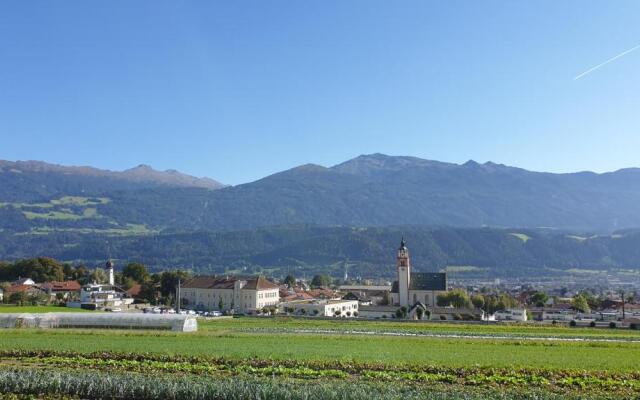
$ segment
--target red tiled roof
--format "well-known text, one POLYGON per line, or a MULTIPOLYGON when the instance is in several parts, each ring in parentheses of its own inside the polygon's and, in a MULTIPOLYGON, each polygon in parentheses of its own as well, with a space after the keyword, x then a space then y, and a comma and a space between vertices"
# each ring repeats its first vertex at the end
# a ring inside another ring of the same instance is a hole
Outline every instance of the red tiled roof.
POLYGON ((52 281, 50 282, 44 282, 41 286, 44 290, 59 291, 65 291, 63 292, 72 291, 81 291, 81 285, 76 281, 52 281))
POLYGON ((19 293, 20 292, 39 291, 40 289, 39 288, 34 286, 35 285, 25 285, 21 284, 19 285, 13 285, 9 287, 5 290, 5 294, 19 293))
POLYGON ((131 288, 127 290, 127 292, 130 296, 134 297, 140 294, 141 289, 141 285, 140 284, 136 284, 131 287, 131 288))
POLYGON ((235 283, 238 279, 221 278, 217 277, 203 276, 197 276, 181 285, 182 288, 195 288, 214 289, 233 289, 235 283))
POLYGON ((252 290, 262 290, 275 289, 279 289, 279 286, 269 281, 262 276, 258 276, 260 277, 249 279, 243 289, 252 290))

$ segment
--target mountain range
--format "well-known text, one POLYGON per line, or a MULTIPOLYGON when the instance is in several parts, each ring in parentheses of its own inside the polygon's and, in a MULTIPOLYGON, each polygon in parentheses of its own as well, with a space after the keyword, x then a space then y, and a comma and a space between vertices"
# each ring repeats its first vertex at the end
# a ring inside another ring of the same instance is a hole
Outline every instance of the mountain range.
POLYGON ((418 225, 464 227, 493 227, 544 228, 598 232, 607 232, 640 226, 640 169, 633 168, 600 174, 589 172, 559 174, 536 172, 489 162, 482 164, 470 161, 461 165, 408 157, 374 154, 364 155, 331 167, 307 164, 269 176, 254 182, 233 186, 225 186, 210 178, 196 178, 172 170, 160 172, 143 165, 120 173, 87 167, 66 167, 37 162, 0 162, 0 228, 10 232, 29 233, 55 230, 92 229, 96 231, 125 230, 132 226, 143 232, 210 230, 225 231, 298 224, 361 226, 418 225))

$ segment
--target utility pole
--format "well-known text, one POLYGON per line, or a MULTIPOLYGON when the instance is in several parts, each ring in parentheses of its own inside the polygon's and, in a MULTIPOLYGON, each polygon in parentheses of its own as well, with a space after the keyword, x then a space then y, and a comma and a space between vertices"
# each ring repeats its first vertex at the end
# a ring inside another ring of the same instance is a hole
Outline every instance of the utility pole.
POLYGON ((625 291, 623 290, 621 290, 622 304, 623 320, 626 319, 625 310, 625 291))
POLYGON ((176 289, 176 313, 178 313, 179 314, 181 310, 180 297, 181 296, 180 291, 181 281, 179 277, 176 289))

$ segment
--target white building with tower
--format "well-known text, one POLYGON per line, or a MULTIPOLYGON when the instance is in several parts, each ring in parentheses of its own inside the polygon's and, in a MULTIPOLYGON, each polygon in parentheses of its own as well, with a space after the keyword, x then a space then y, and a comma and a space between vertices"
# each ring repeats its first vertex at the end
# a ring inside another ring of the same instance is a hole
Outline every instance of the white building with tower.
POLYGON ((70 301, 66 303, 67 307, 103 310, 106 309, 116 309, 128 306, 133 303, 134 299, 128 296, 125 290, 115 285, 114 268, 114 264, 109 260, 105 265, 108 277, 108 284, 92 283, 82 286, 80 293, 80 297, 79 301, 70 301))
POLYGON ((419 303, 430 308, 434 308, 436 304, 437 296, 444 293, 448 290, 446 273, 429 273, 411 272, 411 265, 409 251, 403 237, 397 252, 397 281, 393 282, 391 293, 393 304, 410 308, 419 303))

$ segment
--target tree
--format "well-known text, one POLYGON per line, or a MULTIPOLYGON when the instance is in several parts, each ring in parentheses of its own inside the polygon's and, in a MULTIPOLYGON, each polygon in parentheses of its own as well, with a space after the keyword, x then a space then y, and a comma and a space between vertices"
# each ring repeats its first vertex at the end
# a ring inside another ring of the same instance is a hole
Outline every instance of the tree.
POLYGON ((390 292, 385 292, 382 299, 380 303, 380 305, 391 305, 393 300, 392 301, 392 296, 390 292))
POLYGON ((122 272, 123 278, 129 278, 139 283, 141 283, 149 279, 149 273, 147 269, 143 264, 139 263, 130 263, 126 266, 125 266, 122 272))
POLYGON ((53 259, 45 257, 38 257, 40 258, 27 259, 18 261, 4 270, 1 277, 1 280, 14 280, 20 277, 25 278, 31 278, 36 282, 57 281, 61 281, 65 279, 64 266, 60 263, 53 259))
POLYGON ((416 313, 417 319, 421 320, 423 316, 424 312, 422 308, 418 307, 416 310, 416 313))
POLYGON ((443 307, 451 306, 457 308, 469 308, 471 305, 471 301, 467 293, 462 289, 454 289, 444 294, 437 296, 437 305, 443 307))
POLYGON ((572 303, 572 305, 575 310, 585 313, 589 313, 590 312, 590 308, 585 298, 581 295, 577 295, 573 298, 572 303))
POLYGON ((94 271, 92 275, 92 280, 97 283, 102 284, 107 283, 108 281, 108 277, 106 272, 104 269, 97 267, 94 271))
POLYGON ((224 302, 222 296, 219 297, 218 308, 221 312, 222 311, 224 307, 224 302))
POLYGON ((311 285, 312 288, 318 288, 329 287, 332 282, 332 278, 328 275, 325 274, 321 275, 316 275, 312 278, 311 285))
POLYGON ((483 309, 485 302, 484 296, 477 294, 479 295, 474 295, 471 299, 471 301, 474 307, 478 309, 483 309))
POLYGON ((146 281, 141 284, 141 289, 139 293, 138 298, 151 304, 157 304, 158 300, 157 292, 157 287, 155 283, 151 281, 146 281))
POLYGON ((72 279, 76 280, 82 285, 90 283, 92 280, 92 272, 86 266, 82 265, 76 267, 73 273, 73 277, 72 279))
POLYGON ((189 279, 190 275, 188 272, 179 270, 174 270, 172 271, 165 271, 161 273, 160 278, 160 291, 162 296, 165 297, 175 293, 177 286, 179 280, 183 282, 189 279))
POLYGON ((529 300, 531 304, 533 304, 538 307, 543 307, 548 300, 548 295, 544 292, 538 291, 531 296, 529 300))
POLYGON ((14 292, 16 293, 12 293, 9 297, 9 303, 14 304, 21 306, 26 304, 28 297, 26 293, 24 292, 14 292))
POLYGON ((289 286, 290 287, 294 287, 296 282, 295 277, 292 275, 290 274, 286 276, 283 282, 284 284, 289 286))

